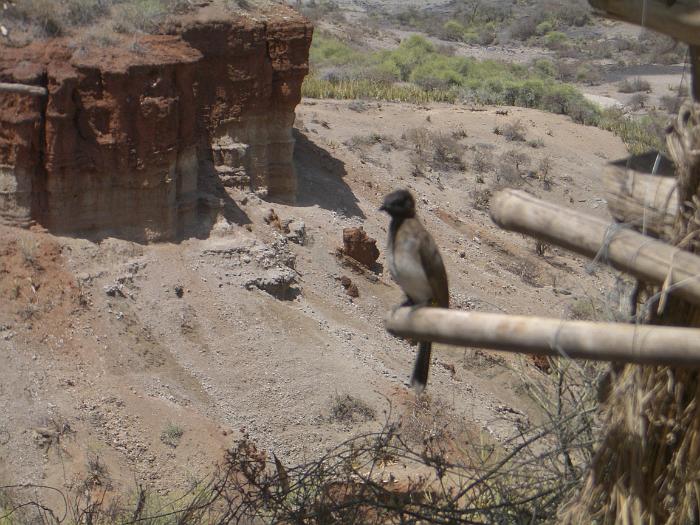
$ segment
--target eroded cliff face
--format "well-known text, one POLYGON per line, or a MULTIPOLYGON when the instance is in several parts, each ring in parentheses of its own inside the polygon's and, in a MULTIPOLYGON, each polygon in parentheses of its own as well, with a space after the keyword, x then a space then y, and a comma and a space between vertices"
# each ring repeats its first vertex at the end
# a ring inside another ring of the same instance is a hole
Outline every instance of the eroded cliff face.
POLYGON ((292 164, 294 110, 300 99, 301 84, 308 69, 308 50, 313 30, 310 24, 290 10, 272 17, 182 22, 170 28, 170 35, 150 35, 116 46, 84 50, 62 40, 39 43, 20 49, 0 49, 0 82, 47 87, 47 97, 0 91, 0 222, 22 226, 37 223, 53 232, 94 237, 113 235, 141 241, 175 239, 197 223, 203 208, 221 203, 222 186, 238 186, 275 199, 294 200, 297 183, 292 164))

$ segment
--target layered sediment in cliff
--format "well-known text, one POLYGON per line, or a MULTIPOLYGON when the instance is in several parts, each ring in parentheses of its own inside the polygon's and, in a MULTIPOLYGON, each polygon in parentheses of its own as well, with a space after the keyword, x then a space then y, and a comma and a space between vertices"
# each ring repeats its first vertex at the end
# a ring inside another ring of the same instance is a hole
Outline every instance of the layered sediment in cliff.
POLYGON ((292 163, 294 110, 300 99, 301 84, 308 69, 308 50, 313 30, 308 22, 290 10, 272 17, 180 22, 170 28, 167 35, 149 35, 117 46, 89 49, 76 48, 65 40, 37 43, 22 49, 1 49, 0 82, 47 87, 47 96, 0 91, 0 222, 22 226, 37 223, 53 232, 94 237, 113 235, 141 241, 175 239, 197 223, 203 207, 216 203, 222 186, 238 186, 276 199, 293 200, 297 184, 292 163))

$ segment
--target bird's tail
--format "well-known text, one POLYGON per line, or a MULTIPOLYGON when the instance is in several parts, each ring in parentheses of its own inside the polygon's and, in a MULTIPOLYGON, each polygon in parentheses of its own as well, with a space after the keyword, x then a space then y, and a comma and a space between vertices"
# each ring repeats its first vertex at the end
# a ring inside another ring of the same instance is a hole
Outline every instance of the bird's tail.
POLYGON ((414 367, 413 373, 411 379, 411 386, 415 388, 419 393, 423 391, 427 384, 429 371, 432 345, 431 342, 420 342, 419 345, 418 355, 414 367))

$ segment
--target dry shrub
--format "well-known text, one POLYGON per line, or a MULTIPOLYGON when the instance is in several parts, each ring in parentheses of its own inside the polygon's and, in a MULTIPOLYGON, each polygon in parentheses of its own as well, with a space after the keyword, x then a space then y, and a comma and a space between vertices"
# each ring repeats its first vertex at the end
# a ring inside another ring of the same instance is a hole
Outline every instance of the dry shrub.
POLYGON ((433 135, 433 142, 434 148, 432 165, 440 169, 455 170, 460 170, 464 169, 464 164, 462 160, 462 147, 453 137, 447 134, 439 133, 433 135))
POLYGON ((501 127, 497 127, 494 131, 495 134, 503 136, 506 140, 524 142, 526 139, 527 131, 525 126, 519 118, 516 121, 508 123, 501 127))
POLYGON ((362 113, 370 109, 370 108, 367 103, 361 100, 353 100, 355 101, 351 101, 348 105, 348 109, 360 113, 362 113))
POLYGON ((491 171, 494 166, 493 155, 491 151, 491 148, 486 145, 476 145, 474 149, 474 155, 472 165, 474 171, 478 174, 482 174, 491 171))
POLYGON ((527 154, 521 151, 513 149, 506 152, 502 155, 499 163, 499 167, 496 180, 510 186, 517 186, 522 185, 523 181, 524 170, 530 165, 531 159, 527 154))
POLYGON ((678 95, 665 95, 660 98, 660 103, 663 108, 670 114, 676 114, 679 112, 680 108, 684 101, 684 98, 678 95))
POLYGON ((539 179, 542 184, 543 189, 550 192, 552 183, 550 176, 551 172, 553 168, 553 162, 551 156, 547 155, 541 159, 538 165, 537 171, 537 175, 539 179))
POLYGON ((633 110, 637 110, 645 108, 647 104, 649 97, 646 93, 636 93, 630 98, 629 105, 633 110))
POLYGON ((474 208, 481 211, 488 211, 490 207, 490 201, 492 194, 489 189, 480 189, 474 190, 471 193, 474 208))
POLYGON ((216 525, 239 523, 300 523, 318 525, 331 523, 377 525, 414 523, 451 524, 542 524, 554 522, 559 503, 568 499, 579 483, 580 475, 590 459, 597 429, 593 416, 596 406, 595 386, 598 368, 562 360, 549 360, 550 373, 524 374, 520 390, 541 408, 542 420, 535 424, 516 409, 501 405, 497 411, 502 428, 515 428, 511 437, 495 443, 487 434, 467 430, 461 413, 444 401, 419 396, 401 422, 387 422, 376 432, 355 436, 315 459, 296 465, 286 465, 280 459, 259 449, 249 436, 244 434, 227 452, 216 470, 204 480, 193 483, 192 490, 169 501, 152 497, 139 486, 134 497, 124 498, 106 492, 107 473, 99 461, 93 461, 83 482, 74 485, 71 492, 25 484, 20 490, 0 489, 0 501, 15 523, 155 523, 166 525, 197 523, 216 525), (65 496, 67 521, 43 503, 46 494, 65 496))
POLYGON ((63 34, 65 30, 65 23, 62 16, 59 4, 52 0, 25 0, 21 2, 11 3, 5 13, 9 18, 19 21, 26 25, 37 27, 39 33, 48 36, 59 36, 63 34))
POLYGON ((534 139, 527 141, 527 145, 532 148, 535 149, 543 148, 545 146, 544 141, 542 138, 536 138, 538 139, 534 139))
POLYGON ((407 131, 403 138, 412 145, 412 149, 411 158, 414 165, 419 171, 422 171, 422 167, 427 165, 434 169, 445 170, 463 170, 465 166, 462 157, 463 148, 453 136, 443 133, 434 133, 424 128, 414 128, 407 131))
POLYGON ((131 0, 116 5, 113 11, 113 29, 118 32, 129 34, 143 32, 148 33, 156 31, 169 15, 187 10, 191 6, 186 0, 131 0))
POLYGON ((187 0, 48 0, 23 0, 12 3, 8 3, 4 15, 10 19, 23 24, 26 29, 33 29, 37 35, 53 37, 71 33, 76 28, 90 25, 110 18, 116 31, 128 33, 155 31, 168 15, 181 12, 192 7, 187 0))
POLYGON ((618 91, 622 93, 633 93, 644 92, 648 93, 651 92, 651 87, 649 82, 640 78, 641 77, 636 77, 632 79, 626 79, 621 82, 618 86, 618 91))
POLYGON ((168 422, 165 427, 162 431, 160 437, 161 442, 173 448, 177 447, 184 433, 184 429, 180 426, 172 422, 168 422))

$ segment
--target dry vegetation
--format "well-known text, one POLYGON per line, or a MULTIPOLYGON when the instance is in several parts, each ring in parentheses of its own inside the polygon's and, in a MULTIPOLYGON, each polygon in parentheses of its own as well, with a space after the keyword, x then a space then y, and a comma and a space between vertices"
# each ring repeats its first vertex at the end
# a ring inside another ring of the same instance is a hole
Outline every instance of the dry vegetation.
MULTIPOLYGON (((0 489, 0 524, 46 523, 146 523, 163 525, 189 523, 212 524, 245 523, 258 520, 268 523, 307 523, 384 524, 423 521, 439 524, 480 523, 527 524, 552 522, 560 503, 566 500, 577 486, 595 445, 596 386, 600 372, 597 366, 552 361, 546 374, 528 375, 522 391, 541 407, 544 419, 535 425, 518 413, 504 412, 503 418, 514 418, 518 430, 511 440, 496 446, 484 435, 471 435, 453 415, 448 405, 425 396, 418 399, 397 419, 391 410, 384 414, 387 421, 380 432, 357 436, 329 451, 323 458, 291 467, 261 451, 246 435, 233 446, 210 479, 196 481, 189 492, 167 502, 137 486, 131 498, 106 500, 105 496, 110 476, 97 456, 91 458, 85 478, 76 483, 72 492, 62 493, 66 507, 59 513, 43 504, 48 488, 37 486, 13 486, 0 489), (407 468, 422 474, 406 479, 402 473, 407 468)), ((332 400, 331 418, 342 423, 376 416, 363 401, 341 394, 332 400)), ((180 428, 171 424, 164 432, 168 439, 181 437, 180 428)))
MULTIPOLYGON (((5 8, 0 11, 0 23, 8 32, 5 38, 0 38, 0 45, 23 46, 35 39, 40 38, 63 36, 75 37, 79 43, 87 39, 91 45, 109 46, 116 42, 114 34, 156 33, 161 31, 169 16, 183 14, 194 9, 196 5, 186 0, 16 0, 4 4, 5 8)), ((246 0, 216 0, 225 8, 233 11, 250 8, 246 0)))
MULTIPOLYGON (((365 49, 330 36, 317 34, 312 45, 311 56, 311 75, 304 81, 303 94, 308 97, 424 103, 435 102, 520 106, 568 115, 577 123, 597 126, 619 135, 634 154, 652 150, 665 150, 662 132, 666 117, 653 112, 642 116, 631 116, 616 108, 603 110, 584 98, 578 89, 562 81, 574 80, 585 81, 595 74, 595 69, 581 65, 561 64, 557 66, 547 59, 540 59, 527 66, 487 60, 481 61, 452 55, 419 36, 413 36, 403 41, 395 50, 366 53, 365 49)), ((630 102, 633 110, 645 109, 647 100, 640 94, 630 102)), ((515 140, 524 130, 511 122, 505 130, 515 140)), ((637 90, 647 88, 643 81, 632 81, 629 88, 637 90)), ((529 145, 535 148, 541 145, 536 142, 529 145)))

